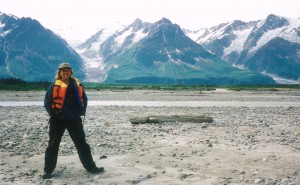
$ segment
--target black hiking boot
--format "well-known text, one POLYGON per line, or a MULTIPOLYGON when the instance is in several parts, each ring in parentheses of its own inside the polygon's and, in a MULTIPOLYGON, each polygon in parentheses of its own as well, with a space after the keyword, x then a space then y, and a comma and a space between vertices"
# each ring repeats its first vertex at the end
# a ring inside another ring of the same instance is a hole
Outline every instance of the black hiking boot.
POLYGON ((45 172, 42 176, 42 179, 48 179, 52 178, 52 177, 51 173, 49 173, 45 172))
POLYGON ((96 167, 95 165, 95 167, 87 170, 88 172, 93 173, 99 173, 104 172, 104 168, 102 167, 96 167))

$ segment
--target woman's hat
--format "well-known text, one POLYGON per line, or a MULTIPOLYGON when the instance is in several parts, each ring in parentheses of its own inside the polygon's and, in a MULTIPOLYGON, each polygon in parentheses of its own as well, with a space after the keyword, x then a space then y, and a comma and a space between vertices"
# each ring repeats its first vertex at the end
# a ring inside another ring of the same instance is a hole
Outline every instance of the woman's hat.
POLYGON ((71 65, 68 63, 62 63, 59 65, 59 69, 68 68, 72 69, 71 68, 71 65))

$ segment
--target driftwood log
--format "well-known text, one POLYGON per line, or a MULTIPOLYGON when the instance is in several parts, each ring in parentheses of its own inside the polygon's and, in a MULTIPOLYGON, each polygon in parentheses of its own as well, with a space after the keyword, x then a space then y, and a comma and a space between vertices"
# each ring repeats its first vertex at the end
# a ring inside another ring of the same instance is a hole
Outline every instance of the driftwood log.
POLYGON ((209 123, 213 122, 213 118, 208 116, 200 115, 152 115, 152 116, 134 117, 130 118, 129 121, 133 124, 138 124, 151 123, 155 123, 172 122, 187 122, 200 123, 205 122, 209 123))

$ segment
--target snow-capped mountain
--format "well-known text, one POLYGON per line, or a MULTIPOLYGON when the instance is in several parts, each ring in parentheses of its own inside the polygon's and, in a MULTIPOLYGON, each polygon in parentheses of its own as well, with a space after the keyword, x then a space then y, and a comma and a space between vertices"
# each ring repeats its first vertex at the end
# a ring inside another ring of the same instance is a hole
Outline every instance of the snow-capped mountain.
POLYGON ((109 28, 100 29, 98 32, 88 39, 83 43, 81 43, 77 48, 76 46, 76 50, 81 56, 85 62, 85 68, 87 72, 86 76, 85 81, 92 82, 97 82, 102 81, 106 78, 106 73, 104 69, 103 59, 99 52, 100 47, 108 38, 110 36, 117 30, 123 27, 122 25, 120 28, 109 29, 109 28))
POLYGON ((181 28, 167 19, 164 18, 155 23, 145 23, 138 19, 128 26, 118 30, 108 37, 102 30, 94 35, 84 43, 79 46, 76 50, 84 57, 99 64, 97 67, 105 76, 101 78, 104 82, 113 83, 150 83, 155 84, 160 83, 182 83, 197 84, 201 83, 210 84, 256 83, 274 83, 272 78, 256 73, 250 72, 233 67, 216 56, 208 52, 198 44, 185 35, 181 28))
POLYGON ((273 77, 277 82, 290 83, 300 83, 300 58, 299 19, 291 19, 270 15, 266 19, 248 22, 236 21, 221 24, 211 28, 202 28, 197 31, 182 30, 179 25, 173 23, 169 20, 164 18, 154 23, 147 23, 137 18, 131 25, 111 28, 101 29, 84 42, 78 45, 71 45, 75 50, 63 39, 50 30, 44 28, 38 21, 28 18, 18 18, 14 16, 9 16, 0 12, 0 78, 13 77, 29 81, 52 81, 58 64, 63 61, 70 62, 76 72, 76 76, 91 82, 126 83, 150 83, 229 84, 270 84, 274 83, 273 77))
POLYGON ((87 72, 88 70, 86 81, 93 82, 98 82, 104 81, 107 76, 107 70, 104 65, 105 57, 121 48, 137 42, 146 36, 147 30, 149 26, 149 23, 143 23, 140 19, 136 19, 131 25, 127 26, 122 25, 116 26, 112 28, 108 28, 100 29, 97 33, 93 35, 83 43, 78 46, 76 50, 82 57, 85 62, 87 72), (124 40, 127 39, 127 41, 124 40))
POLYGON ((63 61, 71 63, 79 78, 85 78, 85 73, 82 60, 78 54, 68 45, 66 41, 61 38, 50 30, 46 29, 37 21, 30 18, 20 18, 13 16, 4 14, 0 12, 0 78, 6 78, 13 77, 28 81, 53 81, 58 65, 63 61))
POLYGON ((263 73, 273 77, 277 82, 286 83, 300 83, 300 51, 299 47, 300 41, 300 18, 296 19, 292 19, 281 17, 271 14, 266 19, 262 20, 248 22, 234 21, 227 23, 223 23, 218 26, 197 31, 184 30, 188 36, 208 50, 234 66, 263 73))

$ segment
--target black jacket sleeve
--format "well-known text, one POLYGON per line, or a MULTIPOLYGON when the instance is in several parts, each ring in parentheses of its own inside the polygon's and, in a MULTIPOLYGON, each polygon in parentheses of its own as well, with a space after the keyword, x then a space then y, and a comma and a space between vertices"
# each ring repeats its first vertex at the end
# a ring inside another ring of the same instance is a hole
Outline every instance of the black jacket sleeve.
POLYGON ((49 87, 45 95, 44 103, 44 107, 49 115, 51 114, 51 104, 52 98, 53 84, 50 86, 49 87))
POLYGON ((83 91, 83 98, 84 104, 83 111, 83 115, 87 114, 86 113, 86 111, 88 103, 88 99, 84 90, 83 91))

